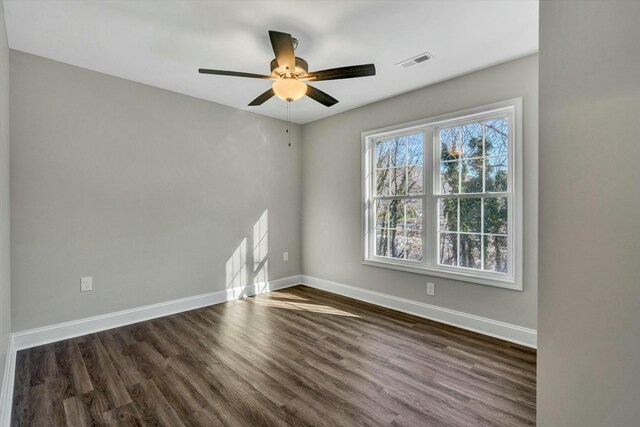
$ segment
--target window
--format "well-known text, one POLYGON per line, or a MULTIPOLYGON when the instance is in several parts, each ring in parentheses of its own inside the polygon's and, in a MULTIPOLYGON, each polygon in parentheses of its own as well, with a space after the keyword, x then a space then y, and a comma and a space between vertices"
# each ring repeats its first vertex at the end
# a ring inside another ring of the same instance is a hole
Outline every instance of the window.
POLYGON ((364 264, 391 268, 490 285, 521 290, 521 163, 521 99, 516 99, 408 124, 363 133, 364 264))

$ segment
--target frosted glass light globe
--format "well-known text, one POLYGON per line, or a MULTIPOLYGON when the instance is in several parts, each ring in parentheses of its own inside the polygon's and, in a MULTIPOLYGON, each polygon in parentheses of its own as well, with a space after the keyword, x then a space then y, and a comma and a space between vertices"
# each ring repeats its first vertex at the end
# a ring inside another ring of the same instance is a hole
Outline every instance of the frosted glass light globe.
POLYGON ((274 82, 272 87, 275 94, 280 98, 287 101, 295 101, 303 97, 306 93, 307 89, 307 85, 303 82, 293 78, 284 78, 274 82))

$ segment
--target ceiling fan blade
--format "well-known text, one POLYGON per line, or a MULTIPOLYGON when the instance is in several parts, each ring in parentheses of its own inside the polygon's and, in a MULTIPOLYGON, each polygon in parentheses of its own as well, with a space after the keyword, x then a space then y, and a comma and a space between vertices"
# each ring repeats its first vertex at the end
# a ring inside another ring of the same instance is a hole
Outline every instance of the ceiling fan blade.
POLYGON ((310 78, 310 81, 314 81, 331 80, 353 78, 371 76, 376 75, 375 64, 365 64, 363 65, 349 66, 312 72, 308 73, 305 78, 310 78))
POLYGON ((275 94, 272 88, 271 88, 265 92, 252 101, 247 105, 252 106, 258 106, 264 103, 264 102, 268 100, 275 95, 275 94))
POLYGON ((307 84, 307 89, 306 96, 308 96, 312 99, 318 102, 327 107, 334 105, 339 102, 339 101, 332 97, 326 93, 311 86, 307 84))
POLYGON ((269 31, 269 34, 273 50, 275 54, 276 60, 279 66, 283 71, 287 72, 288 69, 291 72, 295 71, 295 58, 293 42, 292 38, 290 34, 273 31, 269 31))
POLYGON ((202 68, 198 70, 198 72, 204 74, 223 75, 227 76, 244 77, 251 78, 268 79, 272 79, 272 76, 268 76, 264 75, 249 73, 230 71, 223 70, 203 69, 202 68))

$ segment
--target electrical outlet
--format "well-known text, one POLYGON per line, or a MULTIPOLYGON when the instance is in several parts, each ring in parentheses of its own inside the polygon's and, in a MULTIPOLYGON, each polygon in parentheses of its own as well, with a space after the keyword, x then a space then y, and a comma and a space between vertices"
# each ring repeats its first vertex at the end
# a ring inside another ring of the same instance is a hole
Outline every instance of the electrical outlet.
POLYGON ((288 261, 289 257, 289 256, 288 252, 284 252, 283 255, 283 261, 288 261))
POLYGON ((427 285, 427 294, 431 296, 435 296, 435 284, 430 282, 428 282, 427 285))
POLYGON ((81 287, 80 291, 83 292, 92 291, 92 277, 84 277, 82 278, 81 279, 81 287))

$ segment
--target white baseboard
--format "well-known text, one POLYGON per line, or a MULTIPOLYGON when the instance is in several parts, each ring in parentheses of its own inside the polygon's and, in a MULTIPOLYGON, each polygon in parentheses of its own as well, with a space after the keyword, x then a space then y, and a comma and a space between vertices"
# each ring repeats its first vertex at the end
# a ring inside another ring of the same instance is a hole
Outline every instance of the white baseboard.
POLYGON ((373 291, 310 276, 302 275, 302 283, 311 287, 345 296, 410 314, 498 338, 533 348, 537 348, 537 331, 527 328, 461 312, 373 291))
POLYGON ((304 283, 309 286, 400 311, 520 344, 535 348, 537 341, 537 331, 519 326, 436 306, 305 275, 295 275, 288 277, 239 288, 234 288, 106 314, 34 329, 13 333, 11 343, 14 352, 23 349, 110 329, 117 327, 233 300, 240 298, 304 283))
POLYGON ((16 352, 12 337, 10 337, 9 340, 5 363, 5 368, 2 383, 0 386, 0 426, 5 427, 9 427, 10 425, 12 405, 13 391, 15 374, 16 352))
POLYGON ((217 304, 273 290, 289 287, 300 283, 301 275, 296 275, 271 281, 218 291, 121 311, 34 329, 19 332, 12 334, 13 339, 14 351, 18 351, 24 349, 101 331, 194 309, 217 304))

